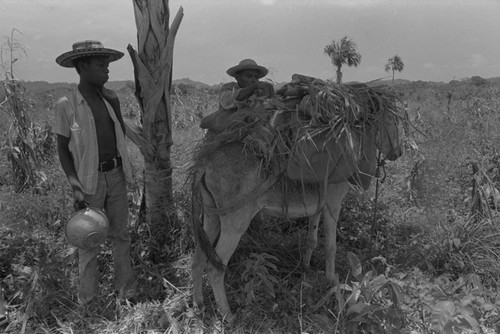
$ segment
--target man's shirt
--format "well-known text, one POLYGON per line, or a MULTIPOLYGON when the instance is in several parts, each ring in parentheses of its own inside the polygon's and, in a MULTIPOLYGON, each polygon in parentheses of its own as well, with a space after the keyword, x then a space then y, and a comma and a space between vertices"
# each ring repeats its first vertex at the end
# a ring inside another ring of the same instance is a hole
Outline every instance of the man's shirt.
MULTIPOLYGON (((55 125, 54 132, 69 139, 69 148, 72 155, 78 178, 81 183, 86 194, 93 194, 96 192, 98 177, 99 153, 96 129, 93 114, 87 102, 77 88, 68 95, 58 100, 55 106, 55 125)), ((122 160, 124 173, 127 180, 131 180, 131 168, 127 149, 125 136, 121 126, 111 105, 103 98, 105 105, 110 116, 114 123, 118 153, 122 160)))
POLYGON ((220 109, 233 112, 238 110, 247 109, 257 109, 263 107, 267 98, 272 98, 274 95, 274 91, 273 87, 269 83, 270 89, 265 95, 259 97, 254 93, 246 99, 242 101, 235 100, 242 89, 237 82, 229 82, 222 86, 219 99, 219 103, 220 109))
POLYGON ((222 86, 219 100, 220 108, 224 110, 230 111, 234 111, 245 108, 250 107, 251 99, 254 95, 247 99, 243 101, 237 101, 236 98, 239 94, 242 88, 235 82, 229 82, 222 86))

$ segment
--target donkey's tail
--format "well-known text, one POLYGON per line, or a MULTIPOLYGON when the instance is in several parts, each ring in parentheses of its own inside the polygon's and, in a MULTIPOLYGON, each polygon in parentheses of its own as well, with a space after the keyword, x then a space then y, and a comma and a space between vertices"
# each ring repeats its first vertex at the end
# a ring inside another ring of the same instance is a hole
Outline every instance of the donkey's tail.
POLYGON ((202 194, 202 188, 204 184, 205 173, 202 171, 198 171, 194 173, 192 181, 192 225, 196 247, 200 247, 201 251, 207 256, 209 262, 218 270, 224 270, 225 266, 216 252, 214 247, 204 229, 203 223, 204 211, 204 206, 202 194))

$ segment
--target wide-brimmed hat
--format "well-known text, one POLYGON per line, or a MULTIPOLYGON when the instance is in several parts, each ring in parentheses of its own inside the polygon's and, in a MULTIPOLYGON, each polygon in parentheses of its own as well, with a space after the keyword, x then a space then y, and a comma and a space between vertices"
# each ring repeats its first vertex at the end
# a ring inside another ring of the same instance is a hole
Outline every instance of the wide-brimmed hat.
POLYGON ((261 78, 267 75, 268 73, 268 69, 264 67, 257 64, 254 60, 250 59, 244 59, 239 62, 239 64, 230 68, 226 71, 227 74, 233 77, 235 77, 238 72, 245 70, 255 70, 259 71, 259 78, 261 78))
POLYGON ((81 57, 90 56, 104 56, 108 57, 109 61, 112 62, 122 58, 124 54, 122 52, 112 49, 104 48, 102 43, 98 41, 92 40, 87 40, 74 43, 71 51, 66 52, 62 54, 56 58, 56 62, 61 66, 69 68, 74 67, 73 60, 81 57))

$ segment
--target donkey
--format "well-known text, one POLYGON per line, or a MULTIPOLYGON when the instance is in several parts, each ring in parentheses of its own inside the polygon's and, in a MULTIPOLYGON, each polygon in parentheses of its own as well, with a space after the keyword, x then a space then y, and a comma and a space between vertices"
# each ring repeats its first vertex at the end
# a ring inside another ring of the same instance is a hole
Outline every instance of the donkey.
POLYGON ((366 174, 375 175, 377 148, 388 160, 394 160, 401 155, 401 147, 398 136, 398 117, 391 112, 378 110, 379 116, 375 120, 355 131, 334 136, 325 132, 314 137, 301 140, 297 143, 296 157, 289 160, 283 176, 266 173, 262 160, 251 153, 245 153, 244 144, 237 142, 228 143, 219 147, 214 153, 204 157, 196 165, 192 175, 193 217, 193 231, 196 245, 192 265, 193 291, 193 302, 201 311, 205 310, 202 289, 202 276, 207 269, 218 309, 225 319, 231 321, 234 315, 231 310, 226 294, 224 282, 225 269, 239 242, 254 216, 261 211, 272 216, 292 218, 309 217, 309 227, 304 258, 304 266, 308 268, 313 251, 317 244, 317 230, 321 214, 323 219, 326 242, 326 279, 333 283, 335 279, 336 235, 337 223, 342 202, 350 187, 350 178, 366 174), (309 157, 307 164, 300 163, 301 151, 309 157), (286 182, 286 193, 282 191, 286 182), (218 236, 217 245, 213 245, 218 236))

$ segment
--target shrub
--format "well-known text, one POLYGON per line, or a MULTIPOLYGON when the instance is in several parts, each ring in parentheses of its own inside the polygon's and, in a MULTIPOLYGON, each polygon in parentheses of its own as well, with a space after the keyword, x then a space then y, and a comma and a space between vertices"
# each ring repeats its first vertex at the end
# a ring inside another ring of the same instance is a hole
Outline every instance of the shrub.
POLYGON ((471 83, 476 86, 480 86, 488 84, 488 81, 479 76, 472 76, 470 79, 471 83))

